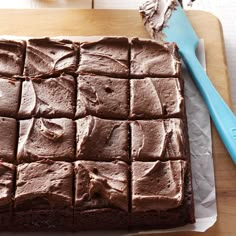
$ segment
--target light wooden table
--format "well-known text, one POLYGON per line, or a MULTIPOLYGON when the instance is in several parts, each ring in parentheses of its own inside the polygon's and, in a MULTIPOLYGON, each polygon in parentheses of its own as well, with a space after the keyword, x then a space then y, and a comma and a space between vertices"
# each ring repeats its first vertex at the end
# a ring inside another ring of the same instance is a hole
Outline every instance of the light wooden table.
MULTIPOLYGON (((148 37, 137 11, 125 10, 89 10, 63 9, 53 10, 47 9, 45 10, 0 10, 0 35, 6 34, 15 35, 36 36, 77 35, 120 35, 129 36, 148 37)), ((218 218, 217 222, 213 227, 203 234, 207 236, 236 236, 236 167, 231 160, 221 142, 213 127, 213 155, 215 167, 216 182, 218 211, 218 218)), ((209 76, 219 92, 228 104, 231 105, 229 90, 229 85, 227 75, 227 68, 225 60, 224 47, 222 33, 220 25, 217 19, 213 16, 207 13, 201 12, 189 12, 188 15, 196 31, 200 38, 204 38, 206 49, 207 71, 209 76)), ((177 233, 173 235, 197 235, 200 233, 177 233)), ((174 234, 164 234, 168 236, 174 234)))

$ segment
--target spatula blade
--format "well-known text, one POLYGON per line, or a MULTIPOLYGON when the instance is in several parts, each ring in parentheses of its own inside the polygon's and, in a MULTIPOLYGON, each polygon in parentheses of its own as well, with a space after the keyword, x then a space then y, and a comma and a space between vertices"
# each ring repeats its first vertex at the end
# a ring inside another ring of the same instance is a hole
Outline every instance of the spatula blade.
POLYGON ((165 26, 162 32, 164 33, 164 41, 171 42, 176 42, 179 48, 180 52, 185 49, 188 48, 191 50, 195 50, 198 44, 198 38, 184 11, 180 5, 178 3, 178 5, 172 13, 169 19, 168 20, 166 28, 165 26))

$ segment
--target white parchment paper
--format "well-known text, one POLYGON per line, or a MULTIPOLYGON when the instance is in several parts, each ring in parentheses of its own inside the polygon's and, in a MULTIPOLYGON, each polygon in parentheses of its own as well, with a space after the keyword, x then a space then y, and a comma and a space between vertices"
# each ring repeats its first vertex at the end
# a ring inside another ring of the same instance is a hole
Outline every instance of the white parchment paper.
MULTIPOLYGON (((206 106, 185 67, 183 70, 183 75, 185 82, 185 96, 188 125, 190 146, 191 158, 192 176, 194 196, 195 211, 196 223, 180 227, 167 230, 156 230, 141 232, 134 232, 128 234, 130 235, 146 233, 147 234, 154 234, 166 232, 191 231, 204 232, 216 222, 217 216, 215 186, 214 169, 212 155, 212 143, 211 134, 210 117, 206 106)), ((31 233, 27 235, 47 236, 52 235, 71 236, 80 235, 95 236, 127 235, 128 231, 105 231, 96 232, 65 233, 31 233)), ((197 50, 197 54, 200 61, 204 68, 206 69, 204 43, 201 39, 197 50)), ((71 36, 69 37, 63 36, 58 37, 78 41, 83 37, 77 36, 71 36)), ((29 37, 4 36, 0 36, 3 38, 16 39, 26 39, 29 37)), ((12 236, 17 234, 9 233, 4 233, 5 236, 12 236)), ((25 235, 25 233, 19 233, 18 235, 25 235)), ((94 37, 95 39, 99 37, 94 37)))

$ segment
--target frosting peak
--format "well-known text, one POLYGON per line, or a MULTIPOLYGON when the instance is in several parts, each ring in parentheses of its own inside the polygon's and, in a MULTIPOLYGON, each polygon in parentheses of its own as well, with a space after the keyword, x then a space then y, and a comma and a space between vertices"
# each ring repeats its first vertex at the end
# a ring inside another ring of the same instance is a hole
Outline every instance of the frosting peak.
POLYGON ((144 25, 145 25, 152 38, 156 39, 160 39, 162 38, 162 34, 161 32, 164 27, 165 27, 168 20, 173 10, 177 6, 178 2, 177 0, 146 0, 140 7, 140 13, 142 16, 144 21, 144 25))

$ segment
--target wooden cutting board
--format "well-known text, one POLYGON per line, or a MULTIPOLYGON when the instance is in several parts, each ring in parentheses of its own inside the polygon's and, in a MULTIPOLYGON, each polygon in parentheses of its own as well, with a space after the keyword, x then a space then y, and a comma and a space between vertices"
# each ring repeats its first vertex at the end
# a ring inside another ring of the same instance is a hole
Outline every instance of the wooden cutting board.
MULTIPOLYGON (((43 10, 0 10, 0 35, 43 36, 70 35, 121 35, 130 37, 134 36, 141 37, 149 37, 144 28, 139 15, 137 11, 127 10, 88 10, 66 9, 47 9, 43 10)), ((213 143, 213 155, 215 168, 218 210, 218 219, 216 223, 213 227, 203 234, 207 236, 236 236, 236 168, 231 160, 218 136, 214 127, 212 128, 213 143)), ((206 49, 207 71, 208 75, 219 92, 226 102, 231 106, 228 77, 227 76, 227 67, 225 58, 224 43, 221 26, 217 18, 208 13, 199 11, 189 11, 187 14, 195 29, 199 37, 204 39, 206 49)), ((184 233, 164 234, 166 235, 197 235, 200 233, 193 233, 188 232, 184 233)))

